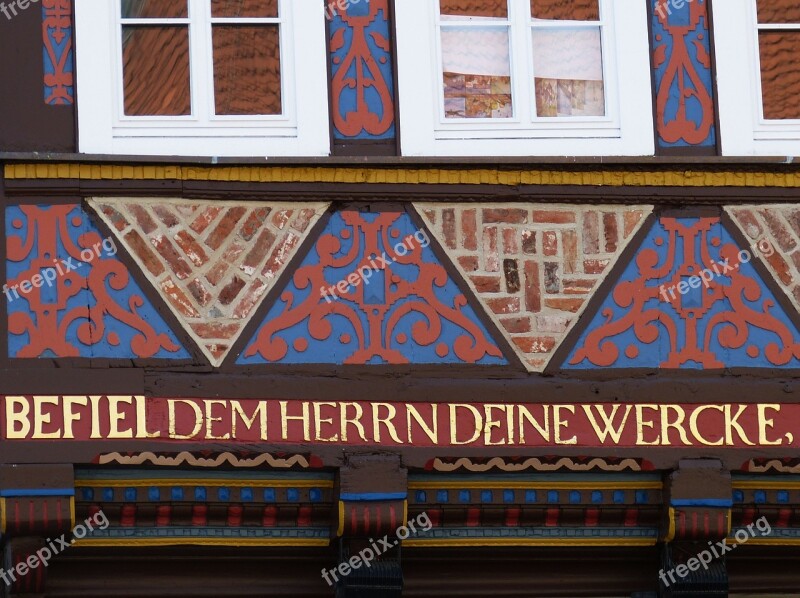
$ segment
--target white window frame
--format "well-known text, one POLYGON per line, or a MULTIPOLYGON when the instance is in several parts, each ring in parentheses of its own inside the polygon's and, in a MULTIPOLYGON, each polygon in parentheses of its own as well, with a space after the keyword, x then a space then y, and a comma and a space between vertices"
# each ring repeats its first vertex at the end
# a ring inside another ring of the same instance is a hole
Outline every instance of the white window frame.
MULTIPOLYGON (((600 0, 606 115, 601 117, 536 117, 532 78, 527 89, 523 89, 526 78, 520 73, 533 73, 533 57, 529 0, 511 0, 509 7, 513 107, 513 118, 481 119, 446 119, 443 112, 442 67, 439 28, 439 0, 402 0, 396 4, 398 78, 402 155, 435 156, 562 156, 653 155, 655 150, 647 15, 646 4, 636 0, 600 0)), ((561 21, 562 26, 585 22, 561 21)), ((491 20, 475 23, 492 26, 491 20)))
MULTIPOLYGON (((187 116, 129 116, 124 114, 120 0, 76 0, 75 7, 79 146, 81 153, 229 157, 320 156, 330 155, 328 95, 319 91, 327 89, 327 57, 325 33, 324 4, 297 0, 280 0, 280 19, 211 19, 209 0, 188 0, 190 18, 182 20, 189 23, 192 107, 192 114, 187 116), (283 114, 258 116, 215 114, 213 68, 212 25, 220 23, 280 23, 282 106, 283 114)), ((175 24, 180 19, 126 19, 125 23, 175 24)))
MULTIPOLYGON (((771 120, 764 118, 763 113, 757 10, 756 0, 725 0, 714 5, 714 31, 717 77, 717 89, 721 138, 723 155, 740 156, 800 156, 800 119, 771 120)), ((781 26, 767 25, 763 29, 777 29, 781 26)))

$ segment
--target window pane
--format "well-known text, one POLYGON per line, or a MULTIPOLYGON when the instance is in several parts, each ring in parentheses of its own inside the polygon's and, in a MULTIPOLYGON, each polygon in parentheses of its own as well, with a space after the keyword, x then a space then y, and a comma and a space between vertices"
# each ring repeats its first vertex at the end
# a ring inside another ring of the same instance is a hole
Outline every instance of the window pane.
POLYGON ((537 115, 541 117, 572 116, 605 116, 605 106, 600 28, 533 29, 533 50, 537 115))
POLYGON ((278 114, 282 113, 281 94, 281 69, 278 25, 262 25, 258 26, 214 26, 213 37, 215 93, 216 114, 224 115, 261 115, 278 114))
POLYGON ((189 46, 188 28, 184 26, 124 26, 122 30, 123 36, 123 57, 125 114, 138 116, 151 115, 186 115, 191 114, 189 46))
POLYGON ((216 18, 274 18, 278 17, 278 0, 211 0, 212 16, 216 18))
POLYGON ((188 18, 187 0, 121 0, 121 14, 123 18, 188 18))
POLYGON ((507 0, 440 0, 440 10, 442 15, 460 16, 492 17, 497 18, 507 18, 508 14, 508 9, 507 0))
POLYGON ((759 35, 760 48, 762 89, 764 118, 769 119, 800 119, 800 63, 797 58, 800 54, 800 31, 762 31, 759 35))
POLYGON ((598 0, 530 0, 531 10, 531 14, 534 18, 552 20, 599 20, 599 9, 598 0))
POLYGON ((512 104, 508 29, 504 27, 448 27, 442 29, 442 44, 445 114, 447 118, 507 118, 512 116, 512 104))
POLYGON ((795 0, 758 0, 758 21, 761 23, 800 23, 800 4, 795 0))

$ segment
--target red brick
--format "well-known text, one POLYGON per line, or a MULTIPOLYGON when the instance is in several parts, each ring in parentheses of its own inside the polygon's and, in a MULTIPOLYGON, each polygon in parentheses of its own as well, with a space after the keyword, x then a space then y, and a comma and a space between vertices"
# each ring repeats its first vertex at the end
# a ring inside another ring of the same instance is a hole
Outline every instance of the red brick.
POLYGON ((452 249, 457 249, 456 234, 455 209, 449 208, 442 211, 442 228, 445 239, 446 246, 452 249))
POLYGON ((213 358, 218 360, 227 352, 229 345, 216 343, 211 344, 206 344, 205 346, 211 354, 213 358))
POLYGON ((157 205, 152 208, 157 217, 169 228, 172 228, 181 224, 180 220, 176 216, 167 206, 161 205, 157 205))
POLYGON ((157 226, 145 209, 141 205, 128 203, 126 206, 141 230, 147 235, 148 235, 157 229, 157 226))
POLYGON ((589 293, 594 287, 597 281, 590 279, 564 279, 564 294, 579 294, 584 295, 589 293))
POLYGON ((547 298, 545 301, 545 305, 553 309, 575 313, 579 310, 586 299, 556 298, 547 298))
POLYGON ((536 246, 537 235, 536 231, 526 230, 522 232, 522 250, 524 254, 532 255, 537 253, 536 246))
POLYGON ((514 317, 510 318, 503 318, 499 320, 502 326, 510 333, 525 333, 531 331, 531 323, 529 318, 525 317, 514 317))
POLYGON ((200 306, 204 307, 212 300, 212 296, 205 286, 199 279, 196 278, 187 285, 189 291, 200 306))
POLYGON ((510 224, 522 224, 528 222, 528 211, 524 209, 510 208, 512 209, 496 208, 486 208, 482 210, 483 224, 495 223, 510 224))
POLYGON ((743 229, 746 235, 752 239, 760 239, 763 235, 763 230, 754 213, 751 210, 741 209, 739 210, 734 210, 733 215, 743 229))
POLYGON ((170 303, 174 306, 177 311, 187 317, 191 317, 196 318, 201 316, 196 310, 189 299, 179 287, 175 283, 171 278, 168 278, 161 283, 162 292, 170 303))
POLYGON ((196 335, 204 339, 232 339, 238 332, 241 326, 239 323, 205 322, 193 323, 191 326, 196 335))
POLYGON ((120 232, 128 226, 128 222, 122 214, 113 207, 109 205, 103 205, 101 209, 103 213, 112 223, 114 227, 120 232))
POLYGON ((792 253, 790 257, 791 257, 793 263, 796 271, 800 271, 800 251, 797 251, 792 253))
POLYGON ((623 213, 624 229, 624 238, 628 238, 632 233, 635 228, 643 216, 642 211, 638 210, 628 210, 623 213))
POLYGON ((281 241, 277 245, 270 256, 261 272, 262 275, 270 279, 276 276, 282 269, 289 255, 300 238, 291 233, 287 233, 287 236, 281 241))
POLYGON ((618 228, 616 214, 614 213, 603 213, 603 223, 605 238, 605 251, 608 253, 616 253, 618 246, 618 228))
POLYGON ((561 288, 561 283, 558 271, 559 269, 559 264, 555 263, 544 263, 544 280, 545 292, 549 294, 555 294, 560 292, 561 288))
POLYGON ((536 223, 559 224, 564 224, 575 223, 575 212, 559 211, 543 211, 535 210, 533 213, 533 222, 536 223))
POLYGON ((478 246, 477 237, 477 209, 468 209, 463 211, 461 217, 462 223, 463 247, 468 250, 477 250, 478 246))
POLYGON ((423 213, 429 222, 430 224, 435 225, 436 223, 437 217, 436 210, 432 209, 422 209, 423 213))
POLYGON ((467 272, 473 272, 479 270, 479 261, 477 256, 461 256, 457 258, 459 263, 463 269, 467 272))
POLYGON ((498 240, 498 229, 495 227, 484 227, 483 236, 484 267, 487 272, 499 272, 498 240))
POLYGON ((207 239, 206 244, 211 248, 215 250, 219 249, 225 241, 231 234, 239 220, 243 217, 247 210, 243 207, 236 207, 228 209, 217 226, 207 239))
POLYGON ((537 331, 545 333, 562 333, 566 331, 572 319, 561 315, 537 315, 535 321, 537 331))
POLYGON ((506 255, 516 255, 519 251, 519 245, 517 239, 517 231, 512 228, 503 228, 503 250, 506 255))
POLYGON ((784 251, 789 251, 795 248, 797 244, 787 227, 784 224, 779 214, 775 211, 768 209, 758 211, 766 222, 779 247, 784 251))
POLYGON ((573 230, 563 230, 561 234, 562 236, 564 274, 574 274, 577 270, 578 254, 577 237, 577 233, 573 230))
POLYGON ((594 259, 592 260, 584 260, 584 272, 587 274, 599 274, 603 273, 608 266, 611 260, 600 260, 594 259))
POLYGON ((275 235, 270 229, 263 229, 261 233, 243 262, 239 268, 248 275, 252 275, 263 261, 275 242, 275 235))
POLYGON ((795 299, 799 304, 800 302, 800 285, 796 285, 798 286, 795 286, 792 292, 793 295, 795 299))
POLYGON ((794 209, 784 210, 784 215, 794 231, 800 237, 800 210, 794 209))
POLYGON ((777 251, 768 256, 764 256, 767 261, 773 268, 779 280, 785 285, 789 285, 792 281, 792 276, 790 272, 790 268, 786 262, 777 251))
POLYGON ((226 305, 230 305, 236 298, 244 287, 246 282, 237 276, 234 276, 230 283, 225 287, 221 291, 218 298, 221 304, 226 305))
POLYGON ((164 266, 150 248, 147 242, 140 236, 138 232, 131 230, 123 237, 131 249, 132 253, 137 256, 152 275, 157 277, 165 272, 164 266))
POLYGON ((526 309, 531 312, 537 312, 541 311, 541 296, 540 281, 539 264, 533 261, 526 261, 524 266, 525 282, 525 297, 526 309))
POLYGON ((202 247, 198 244, 192 235, 185 230, 180 230, 173 238, 178 246, 195 266, 199 267, 205 264, 208 260, 208 258, 202 247))
POLYGON ((498 314, 505 314, 518 313, 520 310, 520 300, 516 297, 502 297, 498 298, 486 299, 486 303, 493 313, 498 314))
POLYGON ((474 285, 478 293, 497 293, 501 292, 501 280, 499 276, 479 276, 469 276, 474 285))
POLYGON ((503 269, 506 285, 506 291, 513 294, 519 292, 521 287, 518 265, 517 261, 513 259, 504 259, 503 264, 503 269))
POLYGON ((198 234, 202 234, 211 224, 223 210, 223 208, 219 206, 209 206, 202 211, 195 219, 189 227, 198 234))
POLYGON ((261 207, 253 210, 243 224, 240 230, 240 236, 246 241, 250 241, 260 229, 264 227, 267 219, 272 209, 268 207, 261 207))
POLYGON ((206 275, 206 278, 212 285, 217 286, 224 277, 229 269, 231 263, 235 262, 244 250, 244 247, 235 242, 228 246, 221 258, 213 266, 206 275))
POLYGON ((293 210, 280 210, 273 215, 272 220, 273 224, 280 230, 284 228, 291 218, 293 214, 293 210))
POLYGON ((246 318, 252 310, 258 303, 260 299, 268 288, 266 284, 257 278, 243 295, 242 298, 233 311, 233 316, 240 319, 246 318))
POLYGON ((545 231, 543 234, 543 254, 546 256, 556 256, 558 253, 558 239, 556 231, 545 231))
POLYGON ((599 242, 600 236, 599 220, 597 212, 589 211, 583 215, 583 245, 585 254, 597 254, 600 250, 600 246, 599 242))
POLYGON ((527 336, 523 337, 514 337, 513 341, 523 352, 528 353, 541 354, 551 352, 554 348, 556 344, 556 340, 551 337, 546 337, 527 336))
POLYGON ((169 240, 162 235, 158 235, 150 240, 156 250, 168 264, 177 277, 181 280, 188 278, 191 274, 191 269, 184 259, 180 256, 175 248, 169 240))
POLYGON ((300 232, 304 232, 308 227, 310 223, 316 214, 315 210, 311 209, 303 209, 298 212, 297 216, 291 226, 291 227, 300 232))

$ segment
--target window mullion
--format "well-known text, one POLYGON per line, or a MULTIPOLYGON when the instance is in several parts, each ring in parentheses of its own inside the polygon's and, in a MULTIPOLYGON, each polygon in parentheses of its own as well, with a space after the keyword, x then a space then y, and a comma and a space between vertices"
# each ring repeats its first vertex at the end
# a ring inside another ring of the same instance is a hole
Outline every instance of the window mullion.
POLYGON ((531 22, 529 0, 510 0, 509 12, 510 22, 512 87, 514 92, 513 101, 515 105, 514 111, 515 117, 519 122, 527 124, 532 121, 534 114, 531 103, 533 96, 531 92, 533 81, 532 56, 530 21, 531 22))
POLYGON ((211 45, 210 0, 189 0, 190 20, 190 56, 192 100, 192 112, 195 119, 200 123, 204 124, 209 122, 213 113, 213 81, 211 45))

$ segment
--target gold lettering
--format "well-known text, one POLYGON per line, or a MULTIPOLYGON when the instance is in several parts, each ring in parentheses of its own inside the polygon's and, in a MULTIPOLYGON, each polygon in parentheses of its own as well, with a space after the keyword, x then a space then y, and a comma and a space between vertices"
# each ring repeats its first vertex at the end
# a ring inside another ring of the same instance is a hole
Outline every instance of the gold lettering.
POLYGON ((399 438, 395 426, 391 421, 396 417, 397 411, 393 405, 386 403, 372 403, 373 427, 373 433, 375 437, 375 443, 381 443, 381 432, 380 425, 386 426, 389 435, 396 444, 404 444, 399 438), (389 412, 385 418, 381 418, 379 412, 380 408, 384 408, 389 412))
POLYGON ((619 443, 632 407, 630 404, 626 405, 622 420, 616 429, 613 427, 620 405, 615 403, 611 409, 611 413, 608 415, 602 405, 584 405, 582 406, 596 435, 601 443, 605 444, 606 438, 610 435, 615 445, 619 443), (592 411, 592 406, 596 409, 600 417, 603 421, 604 427, 601 429, 592 411))
POLYGON ((649 409, 659 411, 659 406, 651 404, 638 404, 635 406, 637 423, 637 438, 636 445, 658 445, 660 441, 660 436, 656 437, 656 441, 650 442, 644 440, 644 428, 654 429, 654 421, 645 421, 643 413, 645 409, 649 409))
POLYGON ((407 434, 409 444, 413 444, 411 419, 415 420, 416 422, 434 445, 438 445, 438 404, 430 404, 432 411, 432 428, 427 424, 415 406, 411 404, 406 404, 407 434))
POLYGON ((251 418, 246 415, 239 401, 231 401, 232 415, 232 425, 231 438, 237 439, 237 417, 241 418, 247 430, 251 429, 255 422, 257 417, 259 418, 260 430, 260 439, 264 441, 268 440, 267 425, 267 405, 266 401, 259 401, 258 405, 253 413, 251 418))
POLYGON ((358 403, 352 402, 344 402, 340 404, 341 432, 341 438, 342 442, 348 442, 348 426, 352 425, 356 427, 359 436, 364 443, 368 442, 366 436, 364 427, 360 421, 363 416, 363 409, 358 403), (347 413, 348 407, 354 407, 356 413, 354 418, 347 418, 347 413))
POLYGON ((193 438, 199 434, 203 427, 203 414, 201 408, 193 402, 187 400, 177 399, 168 399, 169 438, 179 440, 188 440, 193 438), (176 407, 178 403, 186 404, 193 410, 195 418, 195 424, 191 433, 187 435, 177 434, 176 407))
POLYGON ((74 439, 73 423, 80 420, 80 415, 75 412, 74 406, 88 406, 88 397, 84 396, 65 396, 62 398, 63 418, 64 430, 62 439, 74 439))
POLYGON ((146 399, 142 396, 135 396, 136 406, 137 429, 136 438, 139 439, 144 439, 161 437, 161 430, 154 433, 150 433, 147 429, 146 414, 146 399))
POLYGON ((735 445, 732 432, 734 427, 736 429, 742 441, 747 445, 754 446, 755 444, 748 439, 744 430, 737 420, 744 412, 747 408, 747 405, 739 405, 737 412, 732 418, 731 415, 731 409, 732 405, 725 405, 725 423, 726 445, 732 446, 735 445))
POLYGON ((486 446, 493 446, 506 445, 507 441, 503 439, 496 442, 492 442, 492 428, 500 428, 501 421, 492 419, 492 409, 498 409, 504 412, 506 407, 505 405, 493 404, 484 404, 484 411, 485 418, 484 427, 484 442, 486 446))
POLYGON ((34 426, 32 439, 60 439, 62 430, 58 429, 54 432, 45 433, 43 430, 43 425, 51 423, 51 414, 43 412, 43 405, 49 405, 58 406, 59 400, 58 396, 33 396, 34 410, 34 426))
POLYGON ((302 402, 302 416, 292 416, 288 415, 288 401, 280 401, 282 440, 289 440, 288 431, 288 425, 291 420, 302 421, 303 425, 303 441, 310 442, 310 411, 308 402, 302 402))
POLYGON ((669 433, 669 429, 673 428, 677 430, 682 443, 688 446, 693 445, 688 438, 685 430, 682 425, 685 419, 685 412, 682 407, 675 405, 661 405, 661 437, 662 445, 670 445, 669 433), (676 421, 672 422, 669 421, 669 414, 670 410, 674 411, 676 415, 676 421))
POLYGON ((213 435, 213 426, 214 422, 221 422, 223 417, 213 417, 213 407, 216 405, 226 406, 228 402, 221 400, 204 400, 205 414, 205 427, 206 429, 205 440, 227 440, 231 438, 231 432, 226 432, 223 436, 219 437, 213 435))
POLYGON ((523 445, 526 444, 525 437, 525 433, 524 420, 530 424, 542 438, 545 443, 549 443, 551 438, 550 433, 550 405, 543 405, 543 426, 536 420, 526 406, 520 405, 518 407, 519 444, 523 445))
POLYGON ((7 396, 5 399, 5 420, 6 424, 5 439, 25 439, 31 431, 31 424, 29 419, 30 407, 29 401, 26 397, 20 396, 7 396))
POLYGON ((473 443, 478 439, 483 429, 483 419, 480 413, 474 406, 467 404, 449 404, 450 416, 450 431, 451 443, 454 445, 464 445, 473 443), (466 409, 472 415, 474 427, 473 435, 466 441, 462 442, 458 440, 458 409, 466 409))
POLYGON ((323 424, 333 425, 333 418, 323 418, 321 414, 322 406, 336 408, 338 404, 331 402, 315 402, 313 405, 314 409, 315 431, 315 440, 323 442, 335 442, 339 440, 339 434, 335 434, 331 437, 325 438, 321 436, 321 428, 323 424))
POLYGON ((125 414, 119 412, 119 405, 124 404, 133 405, 133 396, 107 396, 109 407, 109 424, 110 428, 108 436, 108 439, 114 439, 133 438, 134 436, 132 428, 125 430, 119 430, 119 422, 125 419, 125 414))
POLYGON ((101 433, 100 422, 100 402, 103 397, 95 395, 89 397, 91 409, 91 430, 90 439, 102 439, 103 437, 101 433))
POLYGON ((767 446, 772 445, 781 445, 784 439, 780 439, 776 441, 771 441, 767 439, 767 430, 774 427, 774 420, 766 418, 766 409, 772 409, 777 412, 775 415, 779 414, 781 406, 777 404, 761 404, 757 405, 758 411, 759 433, 759 445, 763 445, 767 446))
POLYGON ((568 445, 573 444, 577 444, 577 436, 574 436, 568 439, 561 439, 561 428, 564 427, 564 428, 568 427, 568 421, 561 418, 561 411, 565 410, 574 415, 575 413, 575 407, 571 405, 554 405, 554 440, 556 444, 564 444, 568 445))
POLYGON ((708 446, 721 446, 724 442, 724 438, 720 437, 719 441, 711 441, 705 438, 700 432, 697 420, 703 411, 710 409, 717 410, 724 414, 724 408, 720 405, 706 405, 693 409, 689 421, 690 429, 694 437, 702 444, 708 446))

